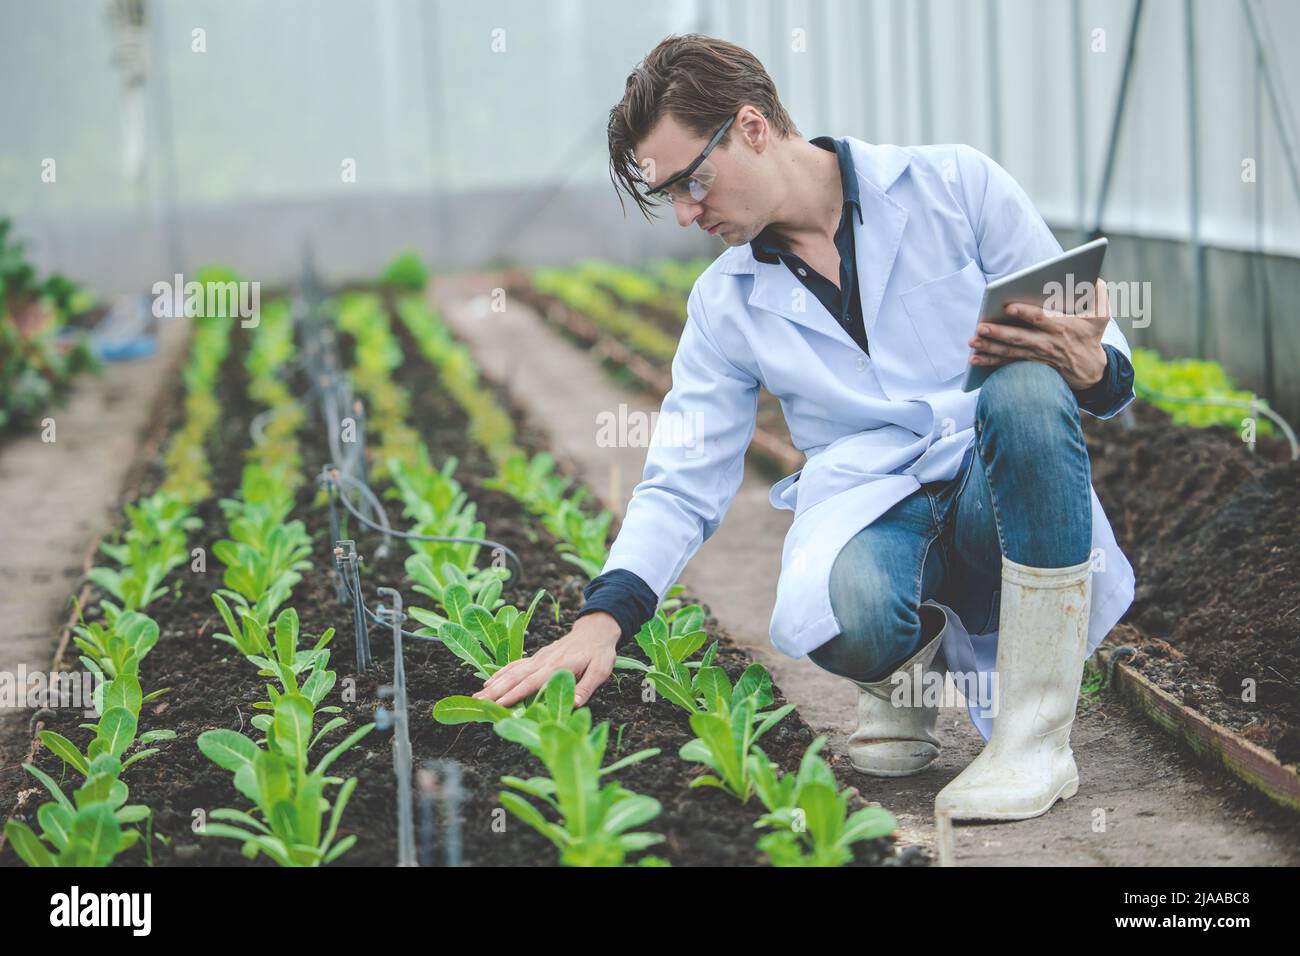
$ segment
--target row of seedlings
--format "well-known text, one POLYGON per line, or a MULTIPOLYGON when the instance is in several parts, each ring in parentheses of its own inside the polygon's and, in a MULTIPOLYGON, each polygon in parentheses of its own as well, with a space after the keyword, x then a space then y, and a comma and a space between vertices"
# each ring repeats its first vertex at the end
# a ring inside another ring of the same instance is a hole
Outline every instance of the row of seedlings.
POLYGON ((298 611, 289 604, 293 589, 310 567, 311 538, 302 519, 289 520, 303 476, 297 433, 307 416, 281 378, 295 350, 293 317, 288 303, 279 299, 263 310, 259 332, 246 358, 250 396, 267 408, 255 421, 255 443, 243 468, 238 496, 220 501, 230 537, 214 544, 214 555, 224 564, 223 587, 212 596, 228 632, 214 635, 240 652, 267 682, 267 699, 255 702, 251 725, 261 738, 227 729, 210 730, 199 736, 198 747, 210 760, 233 774, 233 786, 252 803, 251 809, 219 808, 211 812, 202 834, 240 840, 242 854, 252 860, 262 853, 280 866, 318 866, 335 861, 357 841, 355 833, 338 840, 340 821, 358 781, 329 775, 330 767, 374 728, 373 722, 356 729, 312 765, 312 754, 328 735, 348 725, 339 707, 323 703, 338 681, 329 664, 333 627, 303 647, 298 611))
MULTIPOLYGON (((13 819, 5 825, 5 836, 28 866, 106 866, 142 839, 134 825, 153 820, 149 807, 129 804, 129 788, 122 776, 129 768, 159 752, 152 744, 176 737, 174 730, 140 730, 142 706, 168 692, 165 687, 145 693, 140 677, 142 661, 159 640, 159 625, 143 612, 167 592, 166 577, 190 557, 186 535, 200 524, 193 508, 211 494, 206 443, 221 413, 214 389, 230 347, 231 322, 221 315, 195 324, 189 356, 181 374, 184 385, 184 421, 164 454, 166 476, 157 492, 125 508, 129 525, 119 541, 102 543, 100 550, 117 565, 92 567, 88 577, 106 596, 98 602, 102 620, 82 621, 74 629, 74 642, 81 652, 80 663, 95 677, 94 708, 100 719, 79 726, 91 736, 84 751, 65 735, 42 729, 38 739, 81 781, 69 796, 55 779, 30 762, 23 768, 44 786, 52 799, 36 808, 39 836, 27 823, 13 819)), ((145 835, 146 858, 152 860, 152 845, 145 835)), ((206 282, 218 278, 206 270, 200 277, 206 282)))
POLYGON ((588 489, 572 489, 573 480, 557 472, 555 458, 544 452, 531 456, 515 442, 513 423, 508 413, 498 404, 467 348, 457 341, 421 296, 403 296, 397 303, 397 313, 416 342, 423 358, 438 371, 442 385, 466 414, 470 422, 470 437, 487 452, 497 472, 483 484, 508 494, 541 520, 546 528, 559 541, 563 558, 583 571, 590 579, 598 574, 608 558, 608 532, 613 516, 608 510, 590 507, 588 489))
MULTIPOLYGON (((502 777, 509 790, 498 794, 503 807, 554 844, 564 865, 621 866, 625 857, 662 841, 664 836, 636 829, 662 813, 659 801, 606 778, 614 772, 659 754, 658 747, 644 750, 605 764, 610 726, 607 720, 593 728, 590 709, 573 707, 574 679, 570 671, 562 671, 528 704, 512 709, 467 697, 446 697, 434 707, 434 718, 443 723, 460 723, 467 719, 493 719, 498 735, 529 750, 546 768, 548 777, 502 777), (541 801, 556 819, 549 819, 528 797, 541 801)), ((484 483, 505 490, 538 515, 561 543, 564 556, 592 575, 603 563, 609 512, 590 519, 578 509, 585 492, 564 499, 569 480, 550 474, 555 462, 548 455, 530 460, 513 442, 513 423, 482 386, 471 358, 416 297, 411 297, 399 301, 398 310, 419 345, 441 374, 441 383, 468 414, 471 437, 513 475, 533 476, 529 484, 497 479, 484 483)), ((407 570, 419 592, 432 599, 438 610, 412 609, 412 614, 481 680, 524 655, 524 633, 544 592, 539 590, 526 611, 500 604, 504 567, 475 571, 471 550, 463 562, 437 562, 422 554, 408 559, 407 570)), ((465 496, 449 472, 428 471, 419 476, 398 475, 398 492, 418 531, 448 529, 439 521, 437 502, 463 502, 465 496)), ((640 865, 664 864, 658 857, 641 857, 640 865)), ((375 317, 367 327, 387 329, 385 320, 375 317)), ((473 532, 482 536, 481 522, 473 532)))
MULTIPOLYGON (((539 590, 526 610, 506 605, 500 595, 509 570, 500 566, 476 567, 485 527, 474 515, 475 507, 454 477, 455 459, 449 460, 441 470, 433 468, 422 445, 414 463, 393 458, 388 465, 405 514, 418 536, 469 539, 458 541, 414 541, 405 567, 418 592, 434 601, 435 609, 411 608, 412 615, 424 625, 417 635, 435 637, 483 680, 522 655, 527 628, 545 591, 539 590)), ((658 801, 602 779, 610 773, 659 753, 657 749, 645 750, 603 767, 610 723, 593 728, 589 709, 573 707, 574 681, 567 671, 567 684, 554 683, 527 708, 518 707, 519 738, 545 765, 552 776, 527 780, 506 776, 502 782, 521 791, 501 794, 504 808, 557 844, 563 862, 578 865, 612 865, 662 839, 659 835, 634 831, 662 810, 658 801), (521 794, 535 795, 552 805, 560 821, 548 822, 521 794)), ((387 315, 375 298, 358 298, 342 320, 342 328, 357 338, 359 355, 365 338, 376 340, 366 349, 374 354, 391 354, 395 344, 387 315)), ((478 441, 494 435, 498 452, 511 439, 513 426, 494 404, 474 397, 471 432, 478 441)), ((466 396, 482 395, 479 390, 453 388, 453 382, 465 385, 465 378, 446 374, 454 366, 477 375, 472 364, 457 366, 455 358, 443 370, 443 385, 466 396)), ((590 549, 579 550, 580 535, 567 554, 594 559, 590 549)), ((373 414, 370 420, 383 439, 384 419, 373 414)), ((509 446, 515 456, 522 450, 509 446)))

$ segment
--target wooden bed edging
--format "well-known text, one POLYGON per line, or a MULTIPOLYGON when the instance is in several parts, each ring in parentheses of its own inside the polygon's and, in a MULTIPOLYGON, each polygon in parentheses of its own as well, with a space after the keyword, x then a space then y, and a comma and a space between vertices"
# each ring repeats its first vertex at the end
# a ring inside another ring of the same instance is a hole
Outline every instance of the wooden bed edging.
MULTIPOLYGON (((1170 734, 1187 744, 1199 757, 1224 769, 1280 806, 1300 813, 1300 778, 1295 764, 1282 764, 1275 754, 1186 706, 1171 694, 1157 686, 1134 668, 1120 661, 1114 669, 1113 686, 1140 709, 1146 717, 1170 734)), ((1096 652, 1100 662, 1107 666, 1113 647, 1100 647, 1096 652)))

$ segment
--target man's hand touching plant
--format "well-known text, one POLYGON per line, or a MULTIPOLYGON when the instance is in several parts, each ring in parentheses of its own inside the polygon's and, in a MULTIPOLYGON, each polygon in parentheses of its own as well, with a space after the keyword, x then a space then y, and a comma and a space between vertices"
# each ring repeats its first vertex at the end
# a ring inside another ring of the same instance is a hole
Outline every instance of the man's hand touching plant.
POLYGON ((621 629, 614 617, 603 611, 594 611, 578 619, 566 635, 544 647, 535 654, 509 663, 493 674, 473 696, 477 699, 491 700, 507 708, 530 697, 543 687, 555 672, 569 669, 577 679, 574 704, 580 706, 586 704, 595 690, 609 678, 614 668, 621 629))

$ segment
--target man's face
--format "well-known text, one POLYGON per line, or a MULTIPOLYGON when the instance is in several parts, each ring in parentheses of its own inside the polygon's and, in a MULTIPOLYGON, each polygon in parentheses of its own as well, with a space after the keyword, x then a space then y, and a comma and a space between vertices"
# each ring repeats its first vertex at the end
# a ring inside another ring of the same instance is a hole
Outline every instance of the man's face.
MULTIPOLYGON (((762 155, 751 143, 757 125, 760 136, 766 136, 766 122, 753 107, 743 107, 729 131, 727 143, 714 148, 696 173, 713 174, 707 192, 699 201, 680 195, 674 196, 673 211, 680 226, 693 225, 733 246, 748 243, 763 229, 769 209, 765 197, 762 155)), ((645 179, 651 188, 657 187, 690 166, 707 146, 710 137, 693 133, 667 113, 637 147, 636 156, 645 179)))

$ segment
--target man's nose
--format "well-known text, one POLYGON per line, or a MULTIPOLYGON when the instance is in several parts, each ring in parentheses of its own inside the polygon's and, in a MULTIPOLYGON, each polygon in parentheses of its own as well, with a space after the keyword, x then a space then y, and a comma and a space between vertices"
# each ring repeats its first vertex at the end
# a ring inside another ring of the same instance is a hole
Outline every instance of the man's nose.
POLYGON ((702 213, 702 205, 698 203, 688 202, 677 200, 673 205, 676 216, 680 226, 687 227, 694 223, 702 213))

